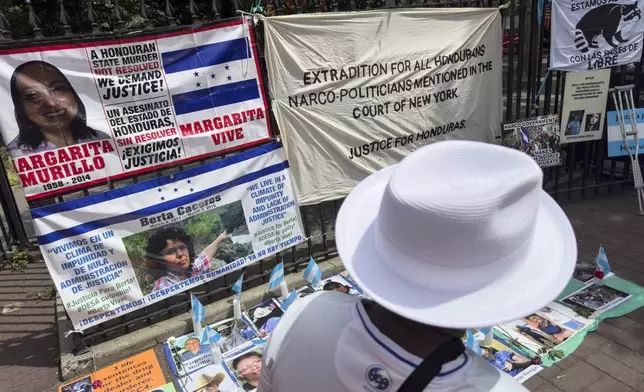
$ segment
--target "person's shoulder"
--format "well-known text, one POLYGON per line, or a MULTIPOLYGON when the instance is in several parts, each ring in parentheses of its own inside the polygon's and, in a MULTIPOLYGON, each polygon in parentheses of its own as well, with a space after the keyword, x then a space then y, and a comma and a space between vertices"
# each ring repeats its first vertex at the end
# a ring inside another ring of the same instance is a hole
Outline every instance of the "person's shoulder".
POLYGON ((339 316, 341 313, 341 309, 351 309, 360 299, 359 297, 345 294, 335 291, 322 291, 297 299, 287 310, 281 318, 279 323, 273 331, 271 335, 268 347, 271 352, 275 353, 274 349, 278 348, 291 330, 299 325, 305 325, 305 329, 312 325, 324 326, 325 322, 338 321, 338 317, 329 318, 329 315, 339 316))
POLYGON ((469 367, 467 373, 467 378, 471 385, 475 387, 474 391, 481 392, 528 392, 528 390, 512 377, 489 363, 489 362, 473 353, 468 352, 469 357, 472 362, 469 367))

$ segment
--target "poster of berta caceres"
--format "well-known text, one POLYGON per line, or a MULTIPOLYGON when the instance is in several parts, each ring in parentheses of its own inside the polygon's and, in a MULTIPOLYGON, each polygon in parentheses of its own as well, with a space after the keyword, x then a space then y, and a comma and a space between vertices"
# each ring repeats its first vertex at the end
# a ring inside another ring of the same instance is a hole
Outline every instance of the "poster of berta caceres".
POLYGON ((1 134, 24 188, 27 199, 32 200, 98 184, 107 180, 130 176, 262 143, 270 139, 266 102, 259 73, 252 28, 241 20, 163 34, 95 42, 75 43, 0 50, 0 100, 11 109, 0 111, 1 134))
POLYGON ((32 213, 42 255, 75 330, 79 331, 141 308, 242 268, 303 241, 304 237, 300 216, 291 185, 291 175, 281 144, 272 142, 217 161, 176 173, 82 198, 34 209, 32 213))

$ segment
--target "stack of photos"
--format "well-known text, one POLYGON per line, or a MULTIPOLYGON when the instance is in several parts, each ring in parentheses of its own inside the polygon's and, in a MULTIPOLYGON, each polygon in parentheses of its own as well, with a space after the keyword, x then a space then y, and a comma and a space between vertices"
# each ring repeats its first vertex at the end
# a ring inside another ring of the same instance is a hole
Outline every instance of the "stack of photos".
MULTIPOLYGON (((164 350, 181 392, 200 392, 217 391, 221 392, 246 391, 255 391, 259 381, 263 348, 268 338, 284 313, 281 303, 275 299, 269 299, 243 312, 240 322, 230 318, 211 325, 212 330, 221 336, 213 345, 201 341, 201 337, 186 335, 179 338, 172 338, 165 342, 164 350), (223 363, 215 364, 215 355, 211 352, 215 345, 222 351, 223 363)), ((296 290, 301 298, 316 292, 333 290, 352 295, 363 296, 362 291, 346 272, 323 280, 318 287, 314 288, 308 285, 296 290)))
MULTIPOLYGON (((233 391, 256 391, 261 372, 263 350, 268 338, 284 314, 284 309, 277 299, 269 299, 243 312, 241 321, 230 319, 211 325, 213 329, 221 336, 216 344, 221 350, 224 362, 215 365, 209 344, 203 345, 197 337, 187 335, 174 340, 174 344, 165 343, 165 352, 182 392, 233 391)), ((493 365, 522 383, 541 370, 541 356, 547 355, 574 336, 592 325, 592 320, 580 316, 574 309, 585 308, 594 311, 603 311, 627 300, 631 296, 613 288, 592 284, 595 265, 579 262, 575 271, 575 279, 588 283, 585 287, 562 300, 563 304, 554 302, 536 312, 514 321, 494 326, 492 343, 485 346, 485 335, 476 330, 474 336, 481 349, 481 356, 493 365)), ((320 291, 337 291, 347 294, 368 298, 346 271, 321 281, 317 287, 307 286, 297 289, 298 299, 320 291)))
POLYGON ((473 334, 481 349, 481 355, 496 367, 512 376, 521 383, 542 369, 539 365, 541 356, 553 350, 573 336, 591 325, 592 321, 578 315, 571 309, 557 303, 551 304, 523 318, 507 323, 497 325, 493 327, 494 341, 489 347, 484 344, 485 337, 480 331, 473 334))
POLYGON ((631 297, 631 295, 616 289, 603 285, 598 285, 594 283, 584 287, 579 290, 574 292, 561 300, 562 303, 574 309, 580 310, 591 315, 591 317, 595 317, 601 313, 605 312, 626 301, 631 297))
POLYGON ((224 359, 232 357, 241 351, 250 349, 261 343, 256 329, 242 321, 236 321, 232 318, 210 325, 211 329, 218 335, 218 339, 211 345, 206 342, 202 342, 202 336, 186 335, 176 339, 172 338, 165 342, 164 349, 167 358, 174 375, 182 391, 187 392, 204 392, 213 390, 234 392, 240 386, 234 377, 233 372, 222 363, 216 365, 213 353, 215 346, 219 348, 224 359))

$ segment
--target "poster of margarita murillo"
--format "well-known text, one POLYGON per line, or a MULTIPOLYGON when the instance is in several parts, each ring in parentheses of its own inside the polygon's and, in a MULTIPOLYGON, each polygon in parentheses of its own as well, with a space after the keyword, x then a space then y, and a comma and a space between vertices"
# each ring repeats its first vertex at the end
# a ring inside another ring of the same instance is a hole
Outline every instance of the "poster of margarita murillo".
POLYGON ((6 109, 0 112, 0 134, 12 159, 28 200, 38 199, 120 178, 132 176, 256 145, 269 140, 271 135, 253 31, 251 25, 238 20, 162 34, 146 34, 135 37, 14 48, 0 50, 0 97, 6 109))
POLYGON ((302 224, 291 186, 290 173, 283 149, 277 142, 269 144, 220 160, 174 174, 83 198, 32 210, 41 251, 75 329, 81 330, 143 307, 254 263, 265 257, 295 245, 303 240, 302 224))

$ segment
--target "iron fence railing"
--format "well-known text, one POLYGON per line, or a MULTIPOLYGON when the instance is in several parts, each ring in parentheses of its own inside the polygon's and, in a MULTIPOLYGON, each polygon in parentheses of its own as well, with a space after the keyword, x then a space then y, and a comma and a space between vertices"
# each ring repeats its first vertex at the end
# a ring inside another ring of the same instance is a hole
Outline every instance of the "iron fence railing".
MULTIPOLYGON (((26 0, 25 22, 30 28, 27 35, 21 25, 21 34, 13 34, 4 10, 0 9, 0 47, 34 46, 79 40, 101 40, 186 28, 178 23, 194 24, 215 23, 223 18, 236 17, 236 10, 250 11, 238 0, 185 0, 176 10, 169 0, 136 0, 138 13, 126 12, 118 0, 104 0, 113 6, 105 23, 99 19, 94 1, 87 1, 84 9, 69 13, 64 2, 59 0, 56 14, 57 28, 53 28, 51 18, 46 18, 47 28, 43 29, 37 6, 26 0), (51 31, 58 36, 44 34, 43 30, 51 31)), ((509 6, 502 11, 505 26, 503 68, 504 117, 506 121, 544 114, 558 113, 561 109, 565 74, 561 71, 547 72, 550 62, 548 43, 548 24, 538 20, 537 0, 509 0, 509 6)), ((630 164, 626 158, 610 159, 606 158, 606 135, 602 140, 563 145, 564 165, 544 170, 544 188, 559 201, 599 194, 602 188, 609 192, 630 182, 630 164)), ((285 273, 296 273, 312 257, 321 260, 335 255, 334 227, 336 214, 341 204, 340 200, 301 208, 306 238, 305 242, 245 268, 245 289, 265 283, 273 266, 284 261, 285 273)), ((294 13, 352 11, 384 8, 417 7, 495 7, 500 5, 498 1, 486 0, 448 1, 440 0, 287 0, 264 0, 263 11, 268 16, 294 13)), ((119 317, 87 330, 83 337, 84 343, 91 345, 147 326, 189 310, 190 304, 188 293, 181 293, 142 309, 119 317)), ((4 219, 0 220, 0 252, 4 253, 11 244, 25 245, 34 239, 26 235, 25 224, 28 214, 18 208, 15 200, 23 195, 10 190, 6 167, 0 173, 0 197, 4 219)), ((164 175, 222 158, 217 157, 89 188, 30 203, 31 207, 58 203, 164 175)), ((240 273, 236 273, 203 284, 192 291, 205 305, 231 296, 231 287, 240 273)), ((640 62, 634 68, 622 67, 614 69, 612 85, 636 83, 636 98, 642 94, 640 62)), ((267 80, 263 49, 263 31, 261 23, 255 30, 262 66, 261 75, 267 80)), ((272 118, 272 129, 280 131, 272 118)))

